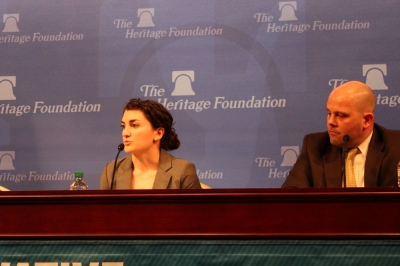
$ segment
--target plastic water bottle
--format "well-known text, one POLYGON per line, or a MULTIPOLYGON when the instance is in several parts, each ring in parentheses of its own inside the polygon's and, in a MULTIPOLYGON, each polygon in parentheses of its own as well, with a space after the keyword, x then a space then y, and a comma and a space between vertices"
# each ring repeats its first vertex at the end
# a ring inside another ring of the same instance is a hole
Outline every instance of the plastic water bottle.
POLYGON ((83 181, 83 172, 75 172, 75 178, 74 182, 70 185, 70 190, 87 190, 88 188, 87 184, 83 181))

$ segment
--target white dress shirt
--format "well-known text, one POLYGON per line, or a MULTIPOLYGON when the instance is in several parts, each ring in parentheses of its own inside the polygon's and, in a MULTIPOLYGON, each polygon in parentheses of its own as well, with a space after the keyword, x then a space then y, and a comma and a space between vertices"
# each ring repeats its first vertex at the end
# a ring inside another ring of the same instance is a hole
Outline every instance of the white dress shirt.
POLYGON ((371 140, 372 136, 372 131, 371 133, 364 142, 361 143, 358 147, 359 151, 356 155, 354 159, 354 170, 356 182, 356 186, 359 187, 365 187, 364 180, 365 164, 368 151, 369 144, 371 140))

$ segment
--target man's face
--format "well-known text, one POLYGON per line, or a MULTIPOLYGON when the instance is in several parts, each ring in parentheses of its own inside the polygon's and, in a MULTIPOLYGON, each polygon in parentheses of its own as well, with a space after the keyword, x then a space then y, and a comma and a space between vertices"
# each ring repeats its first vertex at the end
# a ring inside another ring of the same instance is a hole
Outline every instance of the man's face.
POLYGON ((362 143, 363 138, 363 114, 357 110, 354 106, 354 99, 345 95, 340 95, 332 93, 328 99, 327 106, 327 127, 330 139, 331 144, 342 148, 344 142, 343 138, 346 134, 349 135, 350 139, 346 147, 355 147, 362 143))

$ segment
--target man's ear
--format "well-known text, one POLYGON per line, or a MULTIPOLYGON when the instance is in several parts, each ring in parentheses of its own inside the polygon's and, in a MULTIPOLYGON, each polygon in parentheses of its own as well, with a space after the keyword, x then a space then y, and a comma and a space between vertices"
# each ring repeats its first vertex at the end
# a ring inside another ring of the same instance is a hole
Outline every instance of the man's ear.
POLYGON ((372 125, 373 125, 374 121, 374 114, 372 113, 365 113, 363 117, 364 123, 364 128, 366 128, 372 125))

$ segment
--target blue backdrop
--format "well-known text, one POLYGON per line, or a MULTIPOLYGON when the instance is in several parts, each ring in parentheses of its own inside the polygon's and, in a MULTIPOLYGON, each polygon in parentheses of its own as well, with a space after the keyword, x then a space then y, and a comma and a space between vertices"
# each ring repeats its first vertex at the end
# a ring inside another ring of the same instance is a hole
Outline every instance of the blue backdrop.
POLYGON ((308 0, 288 1, 266 0, 204 0, 141 1, 119 0, 70 0, 64 1, 38 0, 0 0, 0 185, 13 190, 49 190, 68 189, 75 171, 83 171, 90 189, 98 189, 100 175, 105 164, 114 159, 121 136, 120 122, 123 106, 133 97, 151 99, 164 104, 174 117, 182 147, 172 153, 195 163, 200 180, 214 188, 253 188, 280 187, 299 154, 303 136, 309 132, 324 131, 326 127, 326 99, 332 89, 348 80, 360 80, 370 85, 377 95, 376 121, 385 127, 399 129, 400 119, 399 76, 400 6, 396 0, 377 1, 361 0, 308 0))

